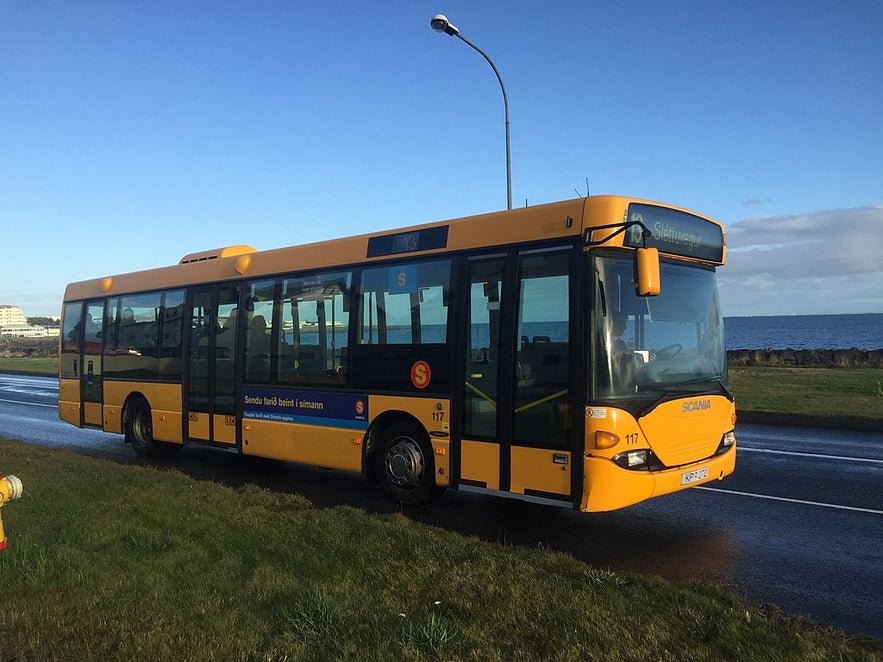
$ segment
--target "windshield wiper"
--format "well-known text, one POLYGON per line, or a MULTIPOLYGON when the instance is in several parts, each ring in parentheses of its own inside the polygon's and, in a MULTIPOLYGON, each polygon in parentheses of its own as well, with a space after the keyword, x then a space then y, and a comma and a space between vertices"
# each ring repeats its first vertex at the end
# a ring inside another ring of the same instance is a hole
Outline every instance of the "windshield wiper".
POLYGON ((683 382, 673 383, 668 383, 646 384, 639 386, 639 390, 650 391, 663 391, 660 395, 652 401, 640 411, 639 417, 643 417, 665 401, 672 399, 682 398, 686 395, 685 392, 678 390, 671 390, 683 386, 704 382, 711 382, 719 386, 729 401, 734 401, 734 395, 732 391, 726 383, 722 375, 714 375, 714 376, 694 378, 683 382))
POLYGON ((661 395, 652 401, 639 412, 638 419, 648 414, 656 408, 657 406, 670 399, 674 399, 679 397, 683 397, 683 393, 681 393, 670 391, 664 391, 661 395))
POLYGON ((728 399, 732 402, 735 399, 734 394, 724 379, 722 375, 712 375, 714 376, 699 377, 682 382, 681 385, 686 385, 704 382, 708 381, 717 384, 725 394, 728 399))

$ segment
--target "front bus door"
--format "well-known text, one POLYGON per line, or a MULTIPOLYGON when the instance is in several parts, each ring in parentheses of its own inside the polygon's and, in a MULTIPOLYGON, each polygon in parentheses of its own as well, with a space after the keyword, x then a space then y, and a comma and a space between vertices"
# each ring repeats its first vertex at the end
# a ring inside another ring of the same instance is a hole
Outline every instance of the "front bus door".
POLYGON ((211 441, 231 445, 236 443, 235 388, 240 342, 238 313, 239 285, 222 285, 194 289, 191 294, 190 347, 187 379, 188 391, 187 437, 192 440, 211 441))
POLYGON ((79 427, 103 425, 102 407, 103 395, 102 360, 104 301, 99 301, 66 303, 63 312, 59 381, 59 415, 61 419, 79 427))
POLYGON ((573 501, 574 469, 571 394, 572 251, 568 250, 547 250, 471 259, 468 266, 466 317, 467 324, 463 400, 463 433, 460 448, 460 488, 480 488, 569 504, 573 501))
POLYGON ((80 380, 81 406, 83 414, 83 425, 103 427, 103 385, 102 354, 104 338, 104 314, 105 304, 104 300, 85 302, 85 313, 81 326, 80 364, 81 368, 80 380))

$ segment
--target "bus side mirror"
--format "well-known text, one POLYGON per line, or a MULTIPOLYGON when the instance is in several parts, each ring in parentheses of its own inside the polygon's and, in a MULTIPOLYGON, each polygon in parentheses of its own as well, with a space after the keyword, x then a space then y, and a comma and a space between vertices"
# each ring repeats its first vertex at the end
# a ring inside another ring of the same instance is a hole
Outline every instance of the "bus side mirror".
POLYGON ((638 248, 635 255, 636 275, 636 287, 638 296, 654 296, 660 294, 660 266, 658 249, 654 248, 638 248))

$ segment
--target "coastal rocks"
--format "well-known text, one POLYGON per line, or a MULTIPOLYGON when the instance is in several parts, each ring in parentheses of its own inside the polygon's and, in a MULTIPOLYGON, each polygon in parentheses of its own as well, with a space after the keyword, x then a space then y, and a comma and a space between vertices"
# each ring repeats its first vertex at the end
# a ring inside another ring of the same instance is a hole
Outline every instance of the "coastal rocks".
POLYGON ((854 348, 850 349, 825 349, 797 350, 791 349, 777 350, 769 349, 748 349, 728 350, 727 357, 730 366, 798 367, 827 368, 883 368, 883 349, 867 350, 854 348))

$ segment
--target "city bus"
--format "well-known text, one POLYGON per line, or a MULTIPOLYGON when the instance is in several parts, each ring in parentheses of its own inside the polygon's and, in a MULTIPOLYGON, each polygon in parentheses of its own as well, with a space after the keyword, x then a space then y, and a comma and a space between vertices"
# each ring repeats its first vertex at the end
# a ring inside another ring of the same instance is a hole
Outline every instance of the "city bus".
POLYGON ((65 291, 60 349, 59 416, 70 424, 122 435, 138 454, 152 454, 198 443, 238 453, 364 474, 398 503, 411 507, 427 503, 449 488, 565 506, 583 511, 608 511, 725 477, 735 469, 735 404, 730 390, 715 273, 725 262, 725 233, 717 221, 670 205, 616 196, 595 196, 260 252, 244 245, 188 254, 176 265, 71 283, 65 291))

